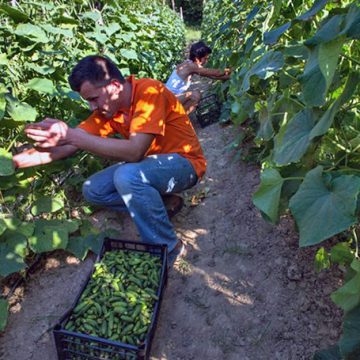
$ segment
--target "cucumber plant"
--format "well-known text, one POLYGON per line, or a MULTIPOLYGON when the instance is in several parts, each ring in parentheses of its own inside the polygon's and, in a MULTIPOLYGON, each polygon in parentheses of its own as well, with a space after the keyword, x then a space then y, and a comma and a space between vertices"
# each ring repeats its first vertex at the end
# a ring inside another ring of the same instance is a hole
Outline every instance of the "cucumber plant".
MULTIPOLYGON (((83 57, 90 54, 99 53, 109 57, 117 64, 125 76, 132 74, 166 80, 172 64, 181 59, 184 42, 184 26, 178 15, 160 1, 140 0, 69 1, 59 0, 52 2, 37 0, 33 1, 1 2, 0 7, 0 206, 0 280, 14 273, 25 271, 33 255, 58 249, 66 249, 81 258, 85 257, 88 249, 98 252, 102 235, 86 221, 82 219, 90 210, 81 203, 81 183, 88 176, 103 166, 97 157, 82 153, 70 159, 55 162, 45 167, 14 170, 11 155, 30 146, 23 133, 24 126, 30 122, 38 121, 47 116, 63 119, 73 127, 90 114, 86 103, 68 87, 67 78, 72 67, 83 57)), ((0 300, 0 331, 4 329, 6 321, 7 303, 0 300)))
POLYGON ((340 264, 347 269, 346 283, 332 295, 332 300, 345 311, 344 330, 340 343, 330 350, 339 358, 349 358, 360 350, 360 339, 353 326, 360 324, 360 298, 359 273, 360 265, 358 241, 359 227, 360 151, 360 60, 360 1, 296 0, 263 2, 257 1, 210 0, 205 4, 203 27, 204 39, 214 48, 213 63, 214 67, 229 67, 233 69, 231 80, 218 86, 218 94, 224 101, 222 113, 223 120, 229 117, 241 133, 239 139, 244 141, 253 140, 253 146, 244 157, 255 159, 262 165, 261 184, 253 197, 253 201, 267 221, 277 223, 281 215, 290 211, 294 218, 299 231, 299 246, 317 245, 335 236, 338 241, 329 251, 321 246, 316 255, 315 264, 318 269, 326 268, 334 264, 340 264))

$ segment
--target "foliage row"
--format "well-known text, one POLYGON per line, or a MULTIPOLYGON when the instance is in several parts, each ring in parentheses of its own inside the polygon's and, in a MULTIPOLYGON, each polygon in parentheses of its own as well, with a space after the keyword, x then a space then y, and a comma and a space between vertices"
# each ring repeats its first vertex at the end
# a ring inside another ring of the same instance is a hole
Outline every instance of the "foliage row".
MULTIPOLYGON (((360 262, 358 258, 359 196, 360 186, 360 45, 360 1, 336 1, 318 0, 314 2, 305 0, 261 2, 255 1, 220 0, 207 2, 204 10, 203 35, 214 51, 213 60, 215 66, 233 68, 231 81, 220 86, 219 93, 226 100, 223 110, 223 118, 230 116, 233 122, 240 130, 238 142, 254 139, 254 145, 245 156, 255 156, 262 166, 261 184, 252 199, 267 220, 276 223, 281 215, 289 209, 294 217, 300 234, 300 247, 318 244, 336 235, 339 241, 329 252, 321 247, 316 256, 316 264, 319 269, 328 267, 332 263, 344 264, 348 270, 347 283, 333 294, 332 298, 345 312, 344 333, 338 345, 330 350, 338 358, 351 358, 360 348, 360 335, 353 329, 360 326, 360 262)), ((319 359, 331 353, 317 353, 319 359)))
MULTIPOLYGON (((182 8, 183 14, 184 19, 185 23, 191 26, 200 26, 201 24, 203 8, 203 0, 175 0, 175 7, 177 11, 180 11, 180 8, 182 8)), ((170 5, 171 7, 172 3, 173 2, 168 0, 169 7, 170 5)))
MULTIPOLYGON (((88 221, 80 220, 81 216, 90 210, 84 206, 78 206, 77 199, 81 199, 81 184, 85 178, 101 166, 99 160, 89 155, 79 154, 76 158, 54 163, 44 168, 26 169, 15 171, 12 162, 12 152, 23 149, 27 144, 22 131, 26 123, 42 119, 46 116, 63 119, 73 126, 90 114, 87 105, 78 95, 69 89, 67 78, 73 66, 84 56, 99 53, 108 56, 119 66, 124 75, 133 74, 164 80, 169 73, 172 64, 182 57, 184 26, 179 17, 168 7, 157 1, 70 1, 59 0, 52 2, 40 0, 28 2, 22 0, 12 7, 9 2, 0 4, 0 211, 0 279, 25 269, 34 254, 61 248, 69 250, 80 258, 84 258, 89 248, 97 252, 99 245, 99 235, 88 221)), ((0 331, 5 327, 6 301, 0 301, 0 331)))

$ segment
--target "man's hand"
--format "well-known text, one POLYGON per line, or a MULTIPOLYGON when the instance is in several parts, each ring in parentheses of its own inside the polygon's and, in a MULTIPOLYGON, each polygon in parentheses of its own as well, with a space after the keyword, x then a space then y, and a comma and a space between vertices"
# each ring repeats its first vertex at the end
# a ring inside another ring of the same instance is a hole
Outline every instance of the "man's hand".
POLYGON ((232 70, 231 68, 225 68, 224 71, 224 75, 229 76, 231 74, 232 70))
POLYGON ((26 127, 25 132, 27 136, 35 141, 35 146, 43 148, 48 148, 61 145, 65 145, 70 143, 70 133, 72 129, 68 127, 66 123, 60 120, 56 119, 49 118, 45 118, 44 120, 38 123, 29 125, 26 127))

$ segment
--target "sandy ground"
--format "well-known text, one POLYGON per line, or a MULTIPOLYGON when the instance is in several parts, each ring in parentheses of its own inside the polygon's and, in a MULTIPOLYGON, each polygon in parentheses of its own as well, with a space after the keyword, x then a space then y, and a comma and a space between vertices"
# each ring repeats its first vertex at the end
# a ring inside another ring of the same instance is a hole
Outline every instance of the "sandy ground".
MULTIPOLYGON (((196 128, 208 161, 208 170, 205 178, 189 192, 184 193, 188 205, 173 219, 178 236, 187 244, 188 253, 185 259, 178 261, 170 272, 151 353, 151 359, 193 360, 290 360, 311 359, 315 351, 335 343, 339 338, 341 326, 341 313, 331 301, 328 295, 339 286, 341 274, 335 270, 316 273, 313 266, 313 259, 316 249, 299 249, 297 234, 291 219, 285 216, 276 227, 266 223, 252 203, 251 196, 259 182, 259 167, 234 160, 234 153, 226 149, 236 135, 233 126, 222 127, 217 123, 202 129, 196 128), (197 205, 192 207, 191 198, 197 205)), ((62 252, 55 252, 42 261, 37 270, 16 293, 16 297, 20 302, 14 300, 6 331, 0 338, 0 360, 52 360, 57 358, 52 332, 52 328, 61 315, 71 306, 79 289, 90 271, 94 257, 90 256, 83 263, 62 252)), ((102 228, 109 226, 118 228, 120 237, 126 239, 139 238, 129 217, 108 211, 99 211, 91 219, 102 228)))

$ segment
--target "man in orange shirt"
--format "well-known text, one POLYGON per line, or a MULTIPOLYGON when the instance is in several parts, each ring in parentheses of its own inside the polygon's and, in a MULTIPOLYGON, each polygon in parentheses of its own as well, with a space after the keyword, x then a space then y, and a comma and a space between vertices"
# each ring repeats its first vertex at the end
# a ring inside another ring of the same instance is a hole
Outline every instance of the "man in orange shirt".
POLYGON ((48 163, 71 155, 79 149, 85 150, 99 156, 117 161, 117 163, 91 176, 83 185, 83 196, 90 202, 120 211, 128 211, 133 219, 143 241, 168 245, 170 263, 184 251, 183 244, 177 238, 167 214, 161 195, 179 192, 193 186, 206 170, 206 162, 200 144, 189 119, 183 107, 172 93, 161 82, 151 79, 135 79, 132 75, 125 80, 117 67, 107 58, 95 55, 83 58, 74 68, 69 78, 71 88, 79 93, 89 103, 93 114, 76 128, 71 128, 62 120, 47 118, 39 123, 27 126, 25 130, 27 136, 36 142, 34 148, 14 156, 15 167, 25 167, 48 163), (124 139, 111 138, 107 137, 120 132, 124 139))

